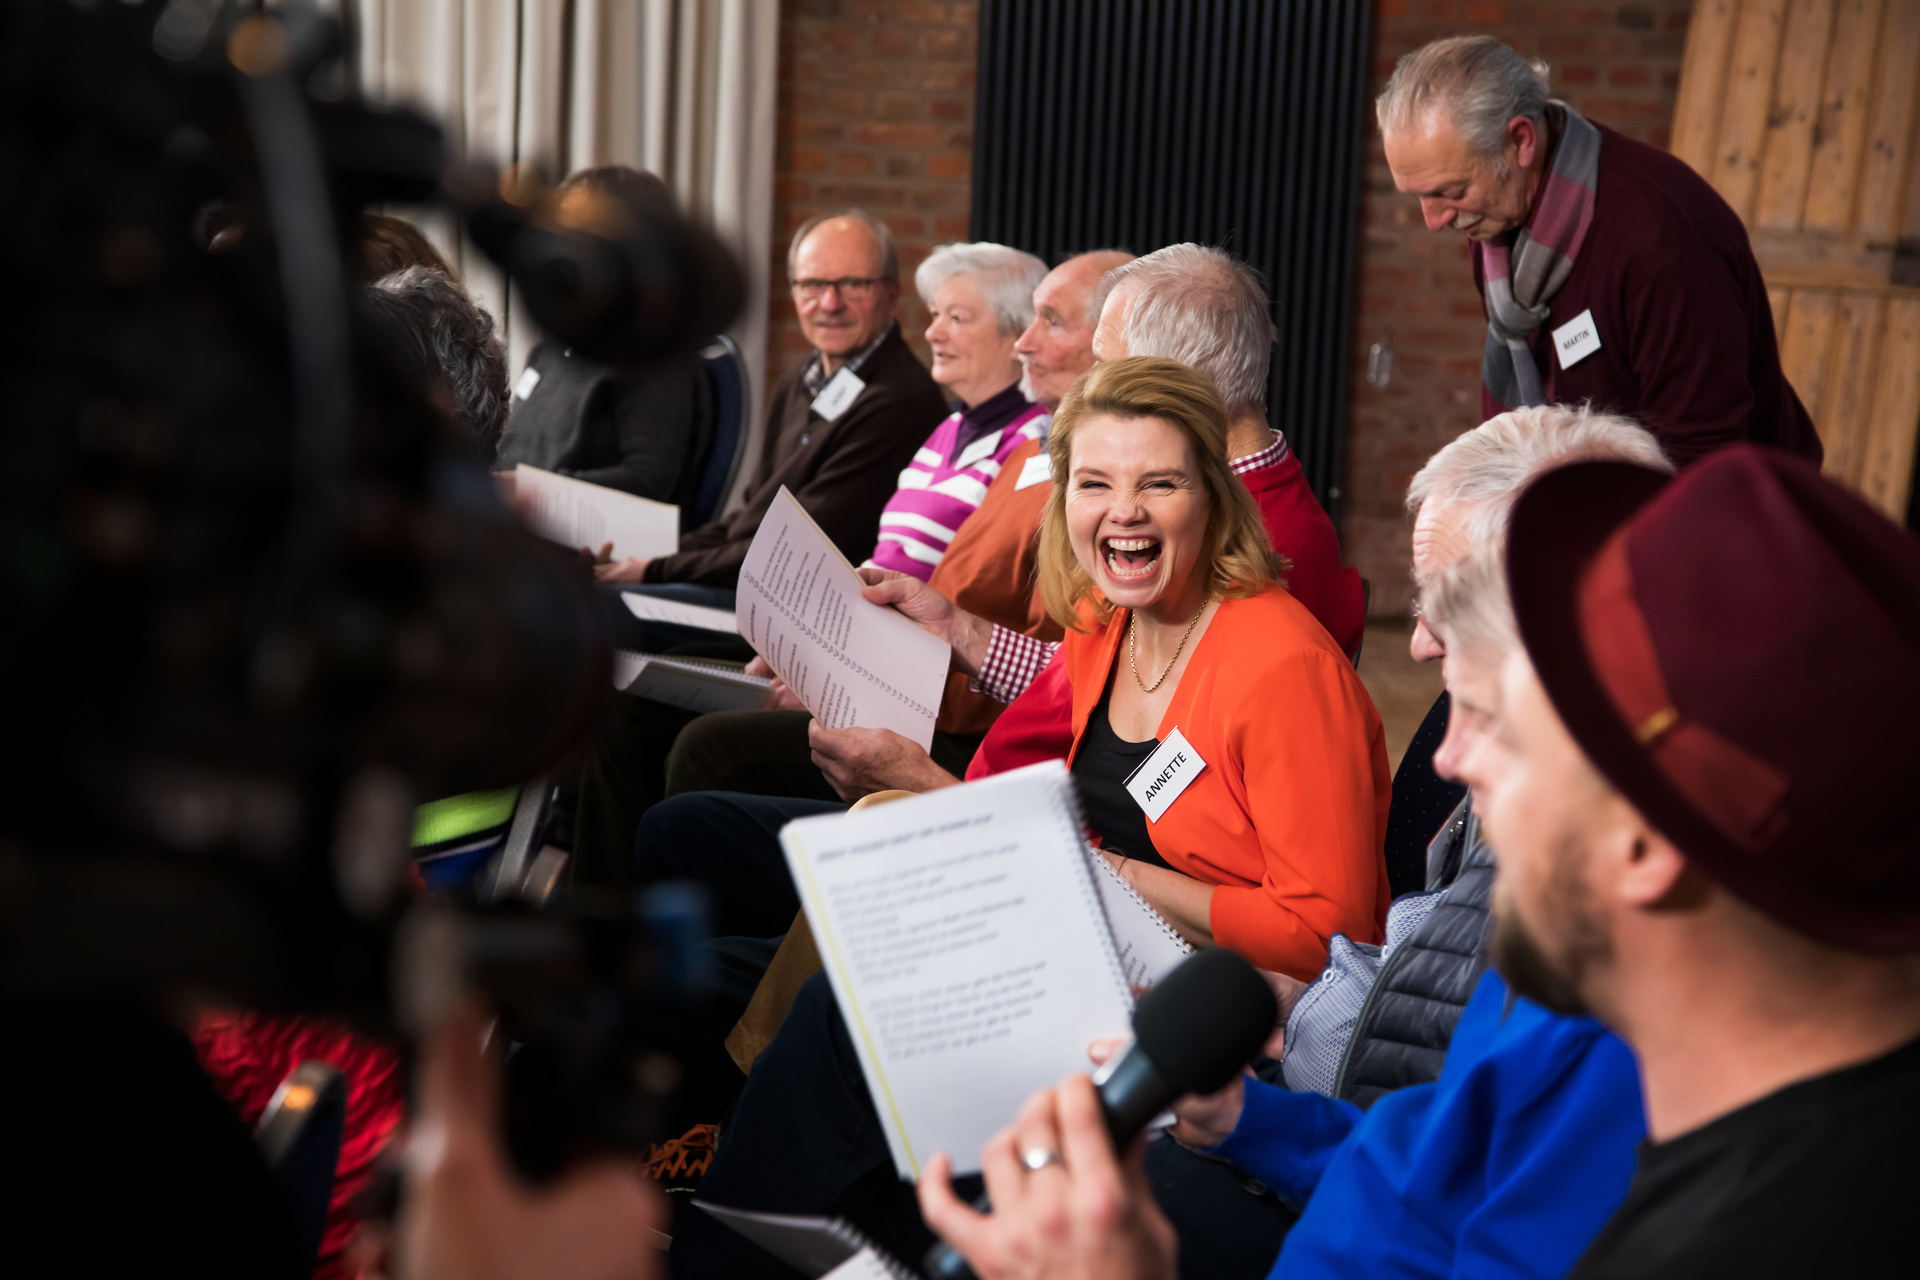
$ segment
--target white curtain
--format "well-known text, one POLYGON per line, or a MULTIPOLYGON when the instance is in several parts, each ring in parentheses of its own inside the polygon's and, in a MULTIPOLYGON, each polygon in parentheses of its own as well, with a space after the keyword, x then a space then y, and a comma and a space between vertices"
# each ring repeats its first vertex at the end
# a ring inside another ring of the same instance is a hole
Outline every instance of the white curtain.
MULTIPOLYGON (((690 214, 707 222, 734 251, 748 276, 748 301, 731 331, 748 365, 752 394, 752 448, 756 448, 764 406, 777 64, 778 0, 348 0, 359 42, 361 87, 373 98, 418 106, 443 124, 451 151, 499 164, 532 164, 551 182, 584 166, 620 162, 658 174, 690 214)), ((504 327, 511 371, 516 375, 539 336, 500 273, 443 220, 421 219, 477 298, 504 327)))

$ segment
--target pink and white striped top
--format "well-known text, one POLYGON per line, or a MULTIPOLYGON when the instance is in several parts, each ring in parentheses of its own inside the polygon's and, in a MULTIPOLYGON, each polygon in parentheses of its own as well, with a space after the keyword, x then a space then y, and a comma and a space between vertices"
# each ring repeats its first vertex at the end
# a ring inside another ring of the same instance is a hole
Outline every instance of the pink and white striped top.
POLYGON ((880 517, 877 545, 866 565, 904 572, 925 582, 942 558, 962 523, 977 509, 1008 455, 1025 440, 1044 439, 1052 420, 1045 406, 1029 403, 999 429, 980 435, 955 453, 966 413, 954 412, 938 426, 899 477, 899 487, 880 517))

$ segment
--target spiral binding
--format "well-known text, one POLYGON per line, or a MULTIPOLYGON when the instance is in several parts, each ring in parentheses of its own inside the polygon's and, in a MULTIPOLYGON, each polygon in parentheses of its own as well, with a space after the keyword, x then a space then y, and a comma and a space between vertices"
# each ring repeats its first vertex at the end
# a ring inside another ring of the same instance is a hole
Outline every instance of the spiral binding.
POLYGON ((1087 848, 1082 834, 1087 830, 1078 795, 1070 774, 1062 767, 1056 790, 1057 816, 1064 817, 1068 824, 1068 830, 1080 846, 1083 875, 1082 887, 1098 920, 1105 926, 1102 936, 1105 946, 1104 956, 1117 989, 1128 1009, 1134 1004, 1132 989, 1126 979, 1113 936, 1113 926, 1087 860, 1087 848))
POLYGON ((1193 954, 1195 949, 1164 916, 1141 896, 1110 863, 1089 845, 1083 849, 1090 864, 1106 875, 1144 910, 1158 928, 1187 954, 1193 954))

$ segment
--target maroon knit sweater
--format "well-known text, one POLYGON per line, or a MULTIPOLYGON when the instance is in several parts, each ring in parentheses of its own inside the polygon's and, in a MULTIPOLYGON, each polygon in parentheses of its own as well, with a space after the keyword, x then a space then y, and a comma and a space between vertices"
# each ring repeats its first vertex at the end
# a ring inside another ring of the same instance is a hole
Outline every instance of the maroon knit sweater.
MULTIPOLYGON (((1813 423, 1781 369, 1767 291, 1743 224, 1719 195, 1681 160, 1598 124, 1602 137, 1593 223, 1569 277, 1550 303, 1550 316, 1528 340, 1550 404, 1591 401, 1595 407, 1628 415, 1651 429, 1674 462, 1683 466, 1712 450, 1742 440, 1771 444, 1818 463, 1824 454, 1813 423), (1550 332, 1590 309, 1601 345, 1570 368, 1561 367, 1550 332)), ((1483 417, 1503 411, 1482 387, 1483 417)), ((1484 299, 1484 284, 1476 257, 1473 278, 1484 299)))

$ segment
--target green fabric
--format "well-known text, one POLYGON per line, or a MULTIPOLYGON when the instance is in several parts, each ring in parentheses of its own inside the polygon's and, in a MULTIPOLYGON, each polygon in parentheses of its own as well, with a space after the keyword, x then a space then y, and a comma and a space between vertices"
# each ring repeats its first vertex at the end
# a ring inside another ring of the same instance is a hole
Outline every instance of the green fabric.
POLYGON ((517 785, 500 789, 467 793, 449 797, 418 806, 412 843, 417 848, 468 838, 507 823, 511 818, 521 790, 517 785))

